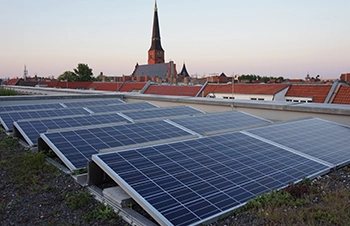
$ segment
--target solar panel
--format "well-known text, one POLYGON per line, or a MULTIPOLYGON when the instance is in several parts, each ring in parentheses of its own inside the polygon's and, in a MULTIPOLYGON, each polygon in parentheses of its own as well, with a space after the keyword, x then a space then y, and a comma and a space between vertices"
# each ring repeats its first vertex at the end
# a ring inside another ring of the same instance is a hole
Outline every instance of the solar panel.
POLYGON ((342 165, 350 162, 350 147, 349 143, 350 131, 349 127, 316 118, 283 123, 260 128, 247 130, 247 134, 252 134, 262 138, 284 146, 313 157, 324 161, 334 165, 342 165))
POLYGON ((36 119, 43 118, 60 117, 64 116, 81 115, 86 115, 90 114, 88 111, 82 108, 77 108, 73 109, 66 109, 44 110, 33 111, 23 112, 18 112, 4 113, 0 113, 0 121, 6 131, 8 131, 12 130, 13 123, 16 121, 23 119, 36 119))
POLYGON ((51 104, 41 104, 23 105, 3 106, 0 106, 0 112, 4 112, 19 111, 37 110, 48 109, 56 109, 63 108, 63 106, 59 103, 55 103, 51 104))
MULTIPOLYGON (((101 149, 120 148, 124 148, 143 145, 152 142, 158 143, 173 140, 192 138, 196 136, 164 121, 154 121, 152 122, 148 122, 124 125, 108 126, 96 128, 79 129, 68 131, 43 133, 40 136, 46 143, 61 159, 72 170, 74 170, 86 167, 87 162, 91 159, 92 154, 97 154, 101 149)), ((39 151, 43 148, 39 147, 39 151)))
POLYGON ((155 108, 159 108, 157 106, 152 104, 148 102, 137 102, 135 103, 118 104, 116 105, 104 106, 103 108, 99 107, 88 107, 89 110, 94 113, 116 112, 126 111, 139 110, 155 108))
POLYGON ((263 193, 286 186, 290 182, 298 182, 304 177, 314 177, 329 171, 329 167, 320 163, 240 133, 232 133, 149 147, 124 151, 93 155, 92 160, 98 165, 114 180, 161 225, 197 225, 219 216, 235 209, 242 205, 252 198, 263 193))
POLYGON ((204 114, 204 112, 189 106, 180 106, 178 107, 171 107, 165 108, 151 109, 142 111, 128 112, 123 112, 122 115, 124 115, 134 121, 138 121, 157 118, 158 119, 162 119, 187 115, 193 115, 204 114))
POLYGON ((200 115, 193 117, 180 118, 168 120, 191 130, 199 134, 203 135, 207 135, 215 133, 220 133, 232 131, 252 127, 267 125, 272 122, 255 116, 253 116, 243 112, 233 111, 228 111, 230 112, 225 112, 208 114, 200 115))
POLYGON ((77 116, 61 118, 42 119, 36 120, 24 121, 20 121, 14 122, 14 127, 23 137, 30 146, 37 145, 37 140, 40 136, 40 134, 48 131, 49 130, 77 127, 96 125, 107 124, 125 123, 129 122, 129 121, 116 113, 112 113, 108 114, 93 115, 81 116, 77 116))
POLYGON ((124 103, 125 102, 118 98, 113 98, 113 99, 95 100, 91 101, 87 101, 71 102, 64 102, 63 104, 67 107, 87 107, 92 106, 107 105, 111 105, 124 103))

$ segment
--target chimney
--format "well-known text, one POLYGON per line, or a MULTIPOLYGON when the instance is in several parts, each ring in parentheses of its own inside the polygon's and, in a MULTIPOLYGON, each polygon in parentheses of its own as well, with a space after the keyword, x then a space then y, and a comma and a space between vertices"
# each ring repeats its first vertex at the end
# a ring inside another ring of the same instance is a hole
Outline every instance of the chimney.
POLYGON ((185 77, 184 80, 184 84, 188 85, 189 83, 189 77, 185 77))

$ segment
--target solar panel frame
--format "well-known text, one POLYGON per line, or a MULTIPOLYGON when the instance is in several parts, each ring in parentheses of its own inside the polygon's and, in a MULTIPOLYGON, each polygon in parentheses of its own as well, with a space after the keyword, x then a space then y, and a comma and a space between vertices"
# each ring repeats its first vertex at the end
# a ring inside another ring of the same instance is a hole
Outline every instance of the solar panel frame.
POLYGON ((298 182, 304 177, 314 177, 329 172, 330 168, 325 165, 259 140, 239 132, 231 133, 154 146, 104 154, 97 154, 92 156, 92 160, 136 201, 161 225, 197 225, 231 211, 243 205, 250 199, 260 194, 285 187, 290 182, 298 182), (193 217, 186 220, 186 216, 193 217), (261 173, 259 167, 263 170, 261 173))
POLYGON ((40 136, 40 133, 51 132, 59 130, 61 131, 66 130, 81 128, 89 128, 97 126, 101 126, 123 124, 130 123, 130 121, 121 116, 117 113, 110 113, 106 114, 98 114, 82 116, 63 117, 57 118, 48 118, 36 120, 25 120, 27 121, 20 120, 14 123, 15 133, 13 134, 17 135, 17 131, 25 140, 29 146, 37 145, 37 140, 40 136))
POLYGON ((38 119, 58 117, 73 115, 86 115, 90 114, 86 109, 82 108, 62 108, 64 109, 46 110, 32 111, 22 112, 0 113, 0 121, 6 131, 11 131, 13 126, 13 122, 26 119, 38 119))
POLYGON ((134 103, 129 103, 110 105, 106 106, 102 108, 100 107, 87 107, 88 110, 93 113, 97 114, 97 113, 116 112, 132 111, 139 110, 150 109, 157 108, 159 107, 149 102, 132 102, 134 103))
POLYGON ((350 135, 350 127, 345 125, 340 124, 322 119, 316 118, 309 118, 306 119, 270 125, 270 126, 246 130, 243 132, 258 139, 259 139, 282 146, 293 151, 325 163, 333 167, 339 167, 350 163, 350 147, 348 144, 348 138, 350 135))
MULTIPOLYGON (((161 143, 179 140, 190 139, 196 138, 197 136, 181 129, 164 121, 151 121, 153 122, 135 123, 131 123, 126 125, 104 126, 96 128, 82 128, 73 130, 65 131, 41 133, 40 137, 61 159, 68 167, 72 171, 86 167, 87 161, 90 161, 92 154, 98 154, 101 150, 105 152, 115 150, 124 149, 137 146, 137 147, 151 145, 155 143, 161 143), (78 156, 77 158, 74 154, 78 156)), ((42 149, 40 145, 37 148, 42 149)))
POLYGON ((211 135, 221 133, 225 133, 254 127, 265 126, 273 122, 244 112, 238 111, 226 111, 228 112, 223 112, 192 116, 190 117, 184 117, 173 119, 168 119, 169 122, 183 127, 193 131, 201 135, 211 135))
POLYGON ((174 107, 167 107, 155 109, 150 109, 137 112, 126 112, 120 113, 134 122, 138 122, 157 119, 165 119, 184 116, 186 115, 190 116, 195 115, 205 114, 205 112, 190 106, 178 106, 174 107))

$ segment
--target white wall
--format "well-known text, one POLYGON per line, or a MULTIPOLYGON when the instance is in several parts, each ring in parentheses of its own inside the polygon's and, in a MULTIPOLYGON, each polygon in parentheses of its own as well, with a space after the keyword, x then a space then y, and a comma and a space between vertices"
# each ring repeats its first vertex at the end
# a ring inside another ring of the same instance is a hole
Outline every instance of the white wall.
MULTIPOLYGON (((274 96, 272 95, 252 94, 243 94, 233 93, 234 99, 243 100, 253 100, 251 99, 260 100, 265 100, 272 101, 274 98, 274 96)), ((215 98, 224 99, 232 99, 232 94, 228 93, 208 93, 207 97, 209 98, 215 96, 215 98)))

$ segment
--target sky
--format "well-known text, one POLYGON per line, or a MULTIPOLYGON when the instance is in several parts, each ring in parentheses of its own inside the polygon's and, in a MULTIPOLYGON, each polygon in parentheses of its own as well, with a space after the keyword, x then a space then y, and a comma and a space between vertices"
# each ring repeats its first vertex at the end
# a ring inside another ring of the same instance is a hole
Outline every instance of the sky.
MULTIPOLYGON (((313 77, 319 74, 321 78, 339 78, 341 73, 350 73, 350 0, 248 0, 244 1, 232 0, 175 0, 157 0, 162 47, 165 51, 165 61, 174 60, 179 73, 184 62, 190 75, 198 77, 224 73, 228 76, 246 74, 291 78, 304 78, 308 72, 313 77)), ((0 78, 9 77, 22 77, 25 64, 27 68, 29 76, 52 76, 57 77, 65 71, 72 71, 80 63, 88 64, 96 77, 101 72, 108 76, 131 75, 136 63, 147 64, 147 53, 151 45, 154 5, 154 0, 32 0, 0 0, 0 78)))

